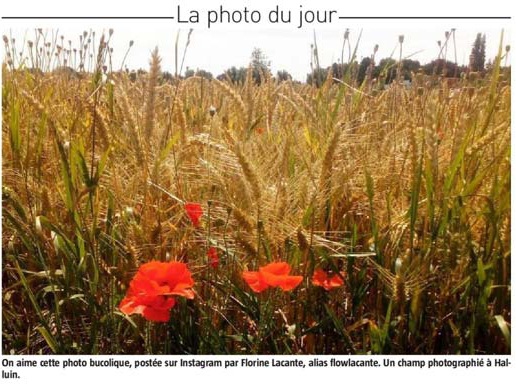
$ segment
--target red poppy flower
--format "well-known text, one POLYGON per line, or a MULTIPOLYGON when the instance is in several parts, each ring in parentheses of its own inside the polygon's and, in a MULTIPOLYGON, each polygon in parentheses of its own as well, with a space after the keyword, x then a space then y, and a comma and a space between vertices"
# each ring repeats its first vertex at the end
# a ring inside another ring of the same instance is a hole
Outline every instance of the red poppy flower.
POLYGON ((195 227, 199 227, 200 221, 201 216, 202 218, 203 212, 201 205, 198 203, 187 202, 185 205, 185 209, 188 216, 194 226, 195 227))
POLYGON ((217 268, 219 264, 219 259, 218 255, 217 250, 215 247, 211 246, 208 250, 207 255, 210 262, 209 263, 213 268, 217 268))
POLYGON ((259 271, 243 271, 243 277, 252 290, 258 294, 269 287, 279 287, 285 291, 290 291, 299 285, 302 280, 302 276, 293 276, 289 275, 291 268, 289 264, 285 262, 274 262, 263 267, 259 267, 259 271))
POLYGON ((141 266, 131 281, 126 297, 122 300, 119 306, 120 310, 127 315, 136 314, 141 314, 148 320, 162 322, 168 321, 170 316, 170 310, 176 303, 174 296, 182 296, 189 299, 194 299, 194 293, 192 289, 194 283, 191 274, 187 267, 184 263, 176 262, 164 262, 152 261, 141 266))
POLYGON ((329 276, 327 272, 321 269, 317 269, 314 273, 312 279, 312 283, 313 285, 322 287, 328 291, 334 288, 341 287, 344 283, 342 277, 338 275, 329 276))
POLYGON ((263 134, 265 132, 265 128, 261 127, 257 127, 256 130, 257 133, 259 134, 263 134))

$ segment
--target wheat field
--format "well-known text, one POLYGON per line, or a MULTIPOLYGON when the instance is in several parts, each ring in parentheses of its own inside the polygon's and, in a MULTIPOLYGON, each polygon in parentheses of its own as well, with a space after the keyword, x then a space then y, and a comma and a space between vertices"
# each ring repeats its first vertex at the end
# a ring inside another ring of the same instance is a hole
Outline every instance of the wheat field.
POLYGON ((485 74, 464 74, 453 85, 440 75, 415 74, 410 88, 394 81, 387 89, 368 77, 359 86, 350 72, 337 81, 330 75, 320 87, 291 81, 280 82, 264 73, 260 85, 253 80, 251 67, 243 84, 200 77, 162 79, 159 52, 153 52, 148 73, 132 78, 125 72, 105 73, 109 47, 100 43, 90 72, 40 71, 3 62, 2 73, 2 304, 3 314, 2 353, 25 354, 510 354, 511 290, 510 160, 511 92, 509 68, 503 67, 503 49, 485 74), (120 309, 140 266, 152 261, 185 263, 193 281, 192 293, 176 296, 166 322, 156 322, 120 309), (276 262, 286 263, 299 284, 285 288, 273 283, 259 292, 243 277, 276 262))

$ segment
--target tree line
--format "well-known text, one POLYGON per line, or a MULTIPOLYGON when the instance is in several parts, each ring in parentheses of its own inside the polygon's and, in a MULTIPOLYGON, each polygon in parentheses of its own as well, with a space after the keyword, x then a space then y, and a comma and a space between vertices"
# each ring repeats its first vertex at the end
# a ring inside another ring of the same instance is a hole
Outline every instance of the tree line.
MULTIPOLYGON (((472 47, 468 65, 459 65, 455 62, 442 58, 438 58, 428 63, 422 64, 418 60, 404 59, 400 62, 392 58, 386 58, 376 61, 374 55, 362 58, 360 62, 353 60, 348 63, 334 63, 326 68, 320 67, 313 68, 306 76, 306 83, 320 86, 330 77, 337 80, 350 79, 360 86, 368 77, 371 81, 381 79, 383 84, 389 84, 395 80, 411 82, 414 74, 437 75, 444 77, 455 78, 466 72, 483 72, 489 69, 492 64, 486 61, 486 38, 485 34, 478 33, 472 47)), ((187 68, 184 75, 184 79, 195 76, 207 79, 217 78, 222 81, 229 81, 237 84, 245 82, 250 71, 256 84, 260 84, 264 78, 274 77, 277 81, 285 81, 294 79, 287 70, 278 70, 274 76, 271 71, 269 59, 260 48, 255 48, 252 52, 249 67, 232 66, 215 77, 211 72, 201 69, 195 70, 187 68)), ((172 74, 165 72, 161 76, 165 80, 174 78, 172 74)), ((506 51, 511 47, 507 46, 506 51)))

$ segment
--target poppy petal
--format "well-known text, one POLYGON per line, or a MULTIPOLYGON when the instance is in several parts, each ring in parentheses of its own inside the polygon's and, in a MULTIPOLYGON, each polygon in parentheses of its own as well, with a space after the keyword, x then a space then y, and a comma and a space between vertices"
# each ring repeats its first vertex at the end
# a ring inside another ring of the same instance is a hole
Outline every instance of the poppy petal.
POLYGON ((185 209, 188 216, 190 220, 195 227, 198 227, 200 223, 199 222, 203 214, 203 212, 201 204, 197 203, 187 202, 185 205, 185 209))
POLYGON ((326 291, 330 291, 331 289, 339 287, 343 285, 344 283, 343 279, 339 275, 335 275, 330 277, 327 272, 321 269, 317 269, 314 273, 312 279, 312 284, 316 286, 323 287, 326 291))
POLYGON ((260 276, 259 272, 253 271, 244 271, 242 275, 243 278, 249 286, 254 292, 259 293, 263 291, 268 288, 269 285, 265 282, 263 280, 260 276))
POLYGON ((302 282, 303 277, 301 276, 286 276, 282 282, 282 283, 278 285, 282 290, 287 291, 293 290, 295 288, 302 282))
POLYGON ((291 269, 290 265, 288 263, 284 262, 273 262, 263 267, 260 267, 260 271, 262 272, 271 274, 279 276, 284 276, 288 275, 291 269))
POLYGON ((119 305, 119 309, 126 315, 130 315, 134 313, 138 313, 140 312, 136 312, 137 308, 134 304, 133 300, 131 298, 127 297, 123 299, 119 305))
POLYGON ((207 254, 209 260, 210 260, 209 264, 214 268, 217 268, 219 264, 219 259, 217 251, 217 249, 213 246, 209 248, 207 254))
POLYGON ((344 283, 343 279, 338 275, 334 275, 330 280, 329 285, 333 288, 339 287, 343 285, 344 283))
POLYGON ((167 270, 167 283, 170 287, 170 294, 183 296, 189 298, 193 298, 193 291, 189 290, 194 286, 194 281, 192 277, 190 272, 185 264, 180 262, 170 262, 169 267, 167 270))
POLYGON ((146 307, 143 312, 143 316, 148 320, 159 322, 167 322, 170 318, 170 310, 168 309, 157 309, 150 307, 146 307))
POLYGON ((172 295, 178 295, 190 299, 194 299, 194 293, 192 289, 194 284, 191 274, 186 265, 177 261, 169 262, 164 262, 152 261, 142 265, 130 283, 129 289, 126 296, 119 305, 119 309, 126 314, 142 314, 147 320, 158 321, 167 321, 170 316, 169 312, 176 302, 172 295))
POLYGON ((247 271, 243 273, 243 277, 253 291, 258 293, 264 290, 268 287, 279 287, 285 291, 289 291, 297 287, 301 282, 303 278, 302 276, 293 276, 289 275, 291 268, 289 264, 285 262, 274 262, 259 268, 258 272, 254 271, 254 272, 247 271))

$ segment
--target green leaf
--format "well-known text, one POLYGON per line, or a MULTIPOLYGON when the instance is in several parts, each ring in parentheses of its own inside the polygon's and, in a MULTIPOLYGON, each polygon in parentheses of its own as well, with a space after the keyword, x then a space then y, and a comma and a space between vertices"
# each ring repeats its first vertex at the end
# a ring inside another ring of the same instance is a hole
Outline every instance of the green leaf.
POLYGON ((22 283, 25 289, 33 307, 43 327, 38 327, 38 329, 45 339, 47 343, 56 354, 58 352, 58 348, 57 343, 55 339, 51 334, 50 328, 35 297, 29 284, 17 260, 14 261, 14 263, 19 276, 22 283))
POLYGON ((43 337, 48 345, 54 353, 58 353, 58 346, 54 338, 49 332, 46 328, 39 326, 37 329, 43 337))
POLYGON ((509 348, 511 344, 511 336, 509 328, 506 321, 505 320, 501 315, 494 316, 494 317, 505 339, 507 345, 508 345, 509 348))
POLYGON ((337 317, 333 311, 328 305, 329 304, 324 304, 325 309, 328 315, 331 319, 334 325, 337 330, 341 335, 350 351, 355 354, 355 349, 352 341, 341 320, 337 317))
POLYGON ((477 261, 477 276, 479 284, 479 285, 483 285, 486 279, 486 274, 484 264, 481 258, 480 257, 477 261))

